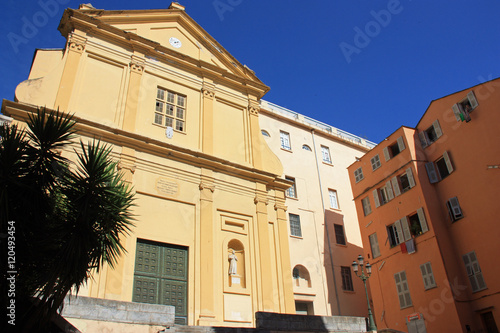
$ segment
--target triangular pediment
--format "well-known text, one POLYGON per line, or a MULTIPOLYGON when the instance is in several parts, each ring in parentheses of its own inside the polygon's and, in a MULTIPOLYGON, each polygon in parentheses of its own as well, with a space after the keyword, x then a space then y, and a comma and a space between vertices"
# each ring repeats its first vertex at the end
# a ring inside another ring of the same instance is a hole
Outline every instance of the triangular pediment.
MULTIPOLYGON (((69 10, 68 20, 76 15, 80 19, 87 18, 89 22, 100 29, 113 28, 125 35, 127 39, 148 42, 158 45, 153 48, 160 54, 165 54, 200 64, 204 67, 228 74, 253 83, 252 85, 261 86, 266 93, 268 89, 247 66, 243 65, 229 53, 211 36, 188 15, 184 10, 176 8, 145 10, 116 10, 109 11, 85 7, 78 10, 69 10)), ((67 25, 63 16, 60 29, 64 36, 73 28, 75 23, 67 25)), ((147 55, 154 57, 154 53, 147 55)))

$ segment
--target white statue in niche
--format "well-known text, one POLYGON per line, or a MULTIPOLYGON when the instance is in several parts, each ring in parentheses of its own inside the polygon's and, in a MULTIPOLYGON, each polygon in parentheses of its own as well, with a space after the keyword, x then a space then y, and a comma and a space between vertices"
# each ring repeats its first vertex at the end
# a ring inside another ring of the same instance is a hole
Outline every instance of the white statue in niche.
POLYGON ((231 249, 231 252, 228 257, 230 262, 229 269, 229 274, 230 276, 237 275, 237 258, 234 249, 231 249))

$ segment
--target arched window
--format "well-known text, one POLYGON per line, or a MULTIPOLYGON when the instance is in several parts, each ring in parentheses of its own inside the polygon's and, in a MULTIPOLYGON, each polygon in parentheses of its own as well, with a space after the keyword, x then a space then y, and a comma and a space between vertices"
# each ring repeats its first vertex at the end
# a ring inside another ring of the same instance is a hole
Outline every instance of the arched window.
POLYGON ((308 145, 304 144, 302 147, 302 149, 303 149, 307 151, 312 151, 312 150, 308 145))
POLYGON ((270 134, 265 130, 261 130, 262 135, 266 137, 270 137, 270 134))
POLYGON ((311 282, 310 275, 308 271, 304 266, 300 265, 296 265, 293 269, 292 275, 294 280, 294 284, 298 287, 304 287, 311 288, 311 282))

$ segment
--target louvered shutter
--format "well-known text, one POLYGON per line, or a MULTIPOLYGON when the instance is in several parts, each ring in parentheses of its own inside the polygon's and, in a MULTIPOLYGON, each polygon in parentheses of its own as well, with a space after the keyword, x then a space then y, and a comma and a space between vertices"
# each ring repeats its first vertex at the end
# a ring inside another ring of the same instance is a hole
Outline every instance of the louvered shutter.
POLYGON ((378 191, 376 188, 374 191, 373 189, 373 195, 376 208, 377 207, 381 206, 380 205, 380 203, 378 191))
POLYGON ((442 134, 443 134, 438 120, 435 120, 432 125, 436 134, 436 139, 442 136, 442 134))
POLYGON ((454 197, 448 200, 450 209, 451 209, 450 213, 451 213, 454 219, 455 220, 463 217, 463 215, 460 207, 459 202, 457 197, 454 197))
POLYGON ((397 178, 398 177, 393 177, 391 180, 391 181, 394 191, 395 196, 399 196, 401 193, 399 186, 399 184, 397 178))
POLYGON ((471 284, 472 290, 474 292, 479 291, 486 288, 486 285, 478 262, 474 251, 463 256, 463 259, 469 280, 471 284))
POLYGON ((429 162, 425 164, 425 165, 428 175, 430 183, 434 183, 438 182, 438 178, 437 174, 436 169, 433 162, 429 162))
POLYGON ((428 227, 425 216, 423 208, 419 208, 417 211, 417 213, 421 227, 422 233, 424 233, 428 231, 429 230, 428 227))
POLYGON ((394 199, 394 194, 392 188, 391 181, 387 181, 386 184, 386 188, 388 199, 389 201, 393 199, 394 199))
POLYGON ((420 132, 419 135, 420 140, 422 148, 426 148, 428 145, 427 134, 424 130, 424 132, 420 132))
POLYGON ((431 264, 432 263, 428 262, 427 263, 420 265, 420 268, 422 275, 424 283, 425 290, 435 287, 436 285, 432 270, 431 264))
POLYGON ((449 155, 447 151, 444 151, 443 156, 447 169, 450 174, 454 171, 451 161, 449 157, 449 155))
POLYGON ((411 239, 411 234, 407 217, 405 215, 400 221, 404 237, 404 241, 411 239))
POLYGON ((414 187, 416 185, 413 175, 411 167, 406 170, 406 174, 409 182, 410 188, 414 187))
POLYGON ((372 257, 375 258, 379 257, 380 255, 380 251, 378 242, 378 238, 376 233, 373 234, 369 236, 369 238, 370 243, 372 252, 372 257))
POLYGON ((404 142, 403 137, 398 137, 397 141, 398 147, 400 152, 404 150, 405 149, 405 145, 404 142))
POLYGON ((394 224, 398 236, 399 242, 398 244, 402 243, 404 241, 404 237, 400 221, 401 220, 397 220, 394 224))
POLYGON ((390 160, 390 153, 389 155, 388 147, 384 147, 386 148, 383 148, 383 152, 385 160, 386 161, 390 160))
POLYGON ((473 91, 472 91, 467 94, 467 97, 471 105, 472 110, 474 110, 478 105, 477 99, 476 99, 474 94, 473 91))
POLYGON ((456 104, 452 106, 452 109, 457 121, 462 121, 461 114, 461 112, 458 106, 458 104, 456 104))

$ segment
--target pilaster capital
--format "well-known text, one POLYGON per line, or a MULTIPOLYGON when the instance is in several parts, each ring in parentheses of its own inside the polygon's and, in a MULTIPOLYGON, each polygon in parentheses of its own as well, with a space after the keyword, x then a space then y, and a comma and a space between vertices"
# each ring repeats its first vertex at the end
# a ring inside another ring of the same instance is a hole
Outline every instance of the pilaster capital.
POLYGON ((254 202, 256 205, 260 203, 265 203, 263 204, 268 205, 269 201, 266 197, 261 195, 257 195, 254 199, 254 202))
POLYGON ((251 115, 255 116, 259 116, 258 115, 260 111, 260 106, 258 102, 256 101, 250 100, 249 102, 248 109, 251 115))
POLYGON ((287 211, 287 206, 283 204, 279 203, 277 203, 274 205, 274 209, 277 211, 280 210, 287 211))
POLYGON ((141 74, 143 73, 145 65, 145 59, 134 55, 131 56, 130 69, 133 73, 134 72, 141 74))
POLYGON ((215 91, 211 89, 209 89, 205 87, 203 87, 202 90, 204 97, 211 99, 213 99, 215 95, 215 91))
POLYGON ((78 53, 83 53, 84 50, 87 42, 87 38, 84 37, 73 33, 69 36, 68 41, 68 47, 70 51, 74 51, 78 53))
POLYGON ((122 170, 123 169, 128 170, 133 174, 135 173, 136 169, 136 165, 131 163, 129 163, 125 161, 120 161, 119 163, 118 161, 117 168, 118 170, 122 170))
POLYGON ((213 193, 215 190, 215 185, 213 183, 211 184, 204 181, 201 181, 199 185, 199 190, 202 191, 206 189, 213 193))

